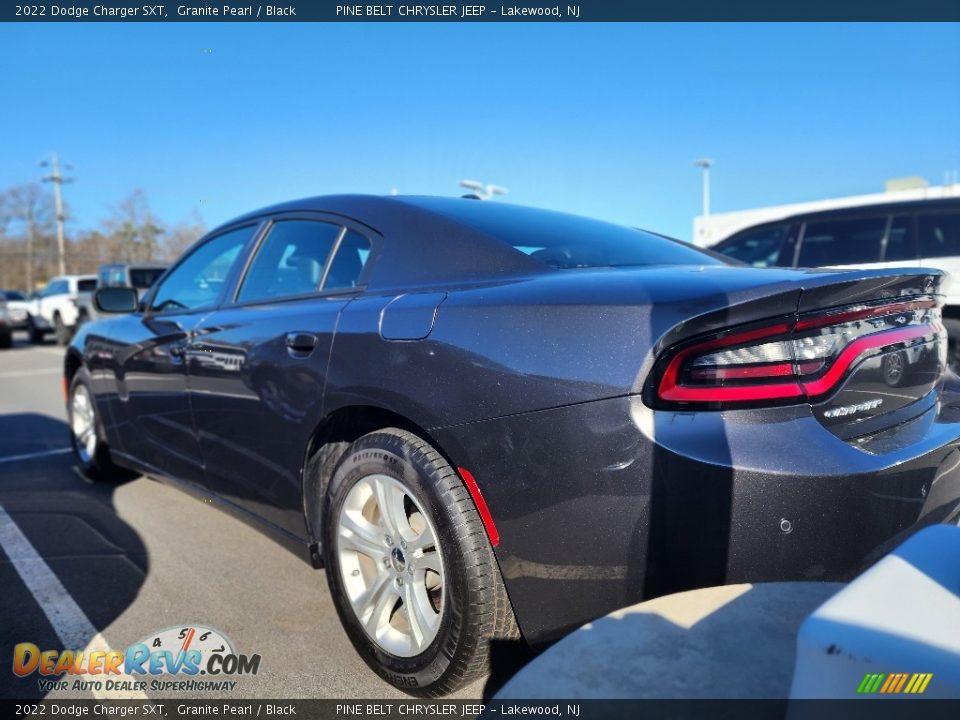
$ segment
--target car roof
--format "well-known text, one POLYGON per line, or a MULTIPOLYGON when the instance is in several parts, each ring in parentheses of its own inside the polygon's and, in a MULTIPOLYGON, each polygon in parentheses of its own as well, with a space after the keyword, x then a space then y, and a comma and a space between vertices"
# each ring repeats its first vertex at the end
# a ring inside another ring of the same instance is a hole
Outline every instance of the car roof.
POLYGON ((960 209, 960 197, 950 198, 924 199, 851 206, 826 210, 797 213, 787 216, 779 220, 767 221, 758 224, 753 227, 781 222, 812 218, 826 218, 846 215, 863 214, 883 214, 900 211, 912 211, 920 209, 937 209, 955 207, 960 209))

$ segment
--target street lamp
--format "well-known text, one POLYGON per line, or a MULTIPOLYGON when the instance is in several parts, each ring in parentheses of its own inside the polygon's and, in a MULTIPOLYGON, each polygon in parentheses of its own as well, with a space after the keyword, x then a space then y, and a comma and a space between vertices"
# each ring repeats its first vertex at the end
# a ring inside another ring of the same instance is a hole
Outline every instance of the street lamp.
POLYGON ((481 200, 488 200, 492 199, 494 195, 503 195, 509 191, 504 187, 490 184, 485 185, 479 181, 469 180, 461 180, 458 186, 471 190, 472 194, 465 196, 481 200))
POLYGON ((713 163, 711 159, 702 158, 695 161, 694 166, 702 168, 703 186, 703 194, 702 199, 703 207, 702 216, 707 217, 710 213, 710 169, 713 163))

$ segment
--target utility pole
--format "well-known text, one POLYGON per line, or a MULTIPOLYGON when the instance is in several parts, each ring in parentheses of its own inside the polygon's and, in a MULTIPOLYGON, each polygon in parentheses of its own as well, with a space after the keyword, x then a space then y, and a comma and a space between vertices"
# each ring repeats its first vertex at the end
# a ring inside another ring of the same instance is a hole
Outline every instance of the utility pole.
POLYGON ((45 161, 41 162, 41 166, 45 167, 50 166, 52 170, 51 174, 43 178, 44 182, 54 182, 55 208, 56 212, 58 251, 58 266, 60 275, 66 274, 65 257, 65 246, 64 227, 65 215, 63 210, 62 193, 62 184, 72 182, 73 178, 64 178, 61 173, 58 153, 53 152, 50 164, 45 161))
POLYGON ((694 166, 702 168, 702 179, 703 183, 702 198, 703 208, 702 213, 703 217, 708 217, 710 213, 710 171, 713 161, 705 158, 695 161, 694 166))

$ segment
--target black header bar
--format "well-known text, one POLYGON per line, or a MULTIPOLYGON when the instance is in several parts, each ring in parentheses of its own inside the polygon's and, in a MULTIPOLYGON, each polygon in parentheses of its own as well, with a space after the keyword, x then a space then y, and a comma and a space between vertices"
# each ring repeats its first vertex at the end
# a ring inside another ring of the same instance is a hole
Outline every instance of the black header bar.
POLYGON ((184 3, 152 5, 120 0, 45 2, 41 0, 37 4, 3 3, 0 9, 0 21, 13 22, 454 22, 568 22, 709 21, 960 21, 960 0, 762 0, 574 0, 572 4, 540 0, 523 0, 502 4, 479 0, 469 3, 432 4, 412 2, 330 2, 326 0, 297 0, 267 4, 236 0, 205 3, 194 0, 184 3))

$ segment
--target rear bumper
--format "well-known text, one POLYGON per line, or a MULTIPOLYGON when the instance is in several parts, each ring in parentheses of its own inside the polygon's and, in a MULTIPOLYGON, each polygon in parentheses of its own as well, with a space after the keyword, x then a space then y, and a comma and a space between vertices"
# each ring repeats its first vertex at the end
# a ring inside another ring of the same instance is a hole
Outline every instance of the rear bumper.
POLYGON ((501 537, 496 553, 520 625, 529 642, 546 641, 607 612, 660 594, 710 585, 781 580, 846 580, 914 531, 930 523, 956 521, 960 506, 960 412, 939 408, 865 449, 837 438, 816 421, 808 407, 692 413, 649 410, 635 397, 623 397, 432 431, 435 438, 456 463, 472 471, 486 499, 501 537))

